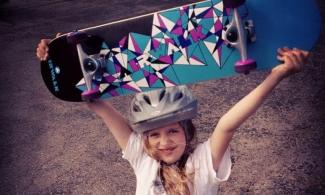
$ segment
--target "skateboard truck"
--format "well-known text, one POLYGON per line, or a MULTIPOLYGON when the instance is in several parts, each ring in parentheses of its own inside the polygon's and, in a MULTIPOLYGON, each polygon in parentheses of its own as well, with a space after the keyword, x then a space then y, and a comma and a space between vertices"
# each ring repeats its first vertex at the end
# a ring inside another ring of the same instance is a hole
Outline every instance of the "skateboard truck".
POLYGON ((245 0, 224 0, 224 6, 228 8, 232 8, 234 14, 231 22, 225 28, 225 33, 222 34, 223 38, 228 45, 237 49, 240 53, 241 59, 235 63, 235 71, 239 73, 243 73, 248 74, 252 70, 256 68, 256 61, 247 57, 247 42, 254 42, 256 39, 254 29, 254 25, 252 20, 250 20, 243 22, 240 16, 237 8, 245 2, 245 0))
POLYGON ((101 79, 102 75, 102 68, 105 67, 106 62, 105 57, 100 54, 90 55, 87 54, 84 50, 82 46, 82 43, 90 37, 86 34, 81 32, 74 32, 70 34, 69 34, 67 38, 69 43, 76 45, 77 50, 80 64, 84 79, 86 84, 87 90, 82 93, 81 95, 83 100, 86 101, 90 101, 99 97, 100 96, 100 92, 99 88, 94 88, 92 82, 93 78, 97 79, 101 79))

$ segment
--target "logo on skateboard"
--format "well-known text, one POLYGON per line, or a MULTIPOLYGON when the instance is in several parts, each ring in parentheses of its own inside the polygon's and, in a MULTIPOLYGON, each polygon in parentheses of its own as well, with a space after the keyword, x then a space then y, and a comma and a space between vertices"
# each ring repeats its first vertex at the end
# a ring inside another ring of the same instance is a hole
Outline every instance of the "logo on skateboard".
POLYGON ((55 92, 59 92, 60 91, 58 85, 57 78, 56 80, 56 75, 60 74, 60 68, 58 67, 54 67, 54 65, 52 61, 53 60, 48 60, 48 64, 50 69, 52 82, 53 86, 53 90, 54 88, 55 92))

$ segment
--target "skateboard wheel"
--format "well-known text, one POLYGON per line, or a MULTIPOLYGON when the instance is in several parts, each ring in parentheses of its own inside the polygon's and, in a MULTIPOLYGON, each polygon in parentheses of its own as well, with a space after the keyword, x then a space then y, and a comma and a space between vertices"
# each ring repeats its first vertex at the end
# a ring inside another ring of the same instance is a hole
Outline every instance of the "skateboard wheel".
POLYGON ((242 73, 247 74, 252 70, 256 69, 257 65, 255 60, 249 59, 245 59, 247 60, 241 61, 236 62, 235 67, 235 71, 238 73, 242 73))
POLYGON ((94 89, 86 91, 81 94, 82 98, 82 100, 86 101, 90 101, 96 99, 100 97, 100 93, 99 89, 94 89))
POLYGON ((233 29, 228 30, 226 36, 226 40, 229 42, 233 43, 237 42, 238 38, 238 32, 236 28, 231 28, 233 29))
POLYGON ((96 71, 100 66, 99 62, 95 59, 91 58, 86 58, 84 61, 84 68, 87 73, 96 71))
POLYGON ((245 0, 223 0, 224 7, 227 8, 236 8, 240 6, 245 3, 245 0))
POLYGON ((88 35, 86 33, 80 32, 76 31, 78 32, 73 32, 67 35, 67 40, 68 44, 72 44, 75 45, 80 43, 86 40, 87 38, 88 40, 88 35))

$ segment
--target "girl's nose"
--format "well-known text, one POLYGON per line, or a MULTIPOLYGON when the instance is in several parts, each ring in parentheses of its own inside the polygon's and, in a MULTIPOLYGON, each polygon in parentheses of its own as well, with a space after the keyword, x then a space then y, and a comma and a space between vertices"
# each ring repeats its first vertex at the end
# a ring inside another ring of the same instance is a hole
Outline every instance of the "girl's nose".
POLYGON ((172 141, 168 135, 162 135, 160 139, 160 144, 161 146, 165 146, 169 145, 172 141))

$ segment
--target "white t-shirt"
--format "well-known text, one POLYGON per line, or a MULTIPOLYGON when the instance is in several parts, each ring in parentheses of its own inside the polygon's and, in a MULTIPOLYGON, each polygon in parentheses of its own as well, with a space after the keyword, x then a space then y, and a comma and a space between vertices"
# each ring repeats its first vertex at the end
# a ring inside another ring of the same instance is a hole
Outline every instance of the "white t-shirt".
MULTIPOLYGON (((216 195, 218 191, 218 183, 228 179, 231 171, 231 162, 229 149, 227 149, 219 166, 219 170, 216 172, 213 167, 209 140, 199 145, 189 157, 186 163, 186 173, 194 173, 193 187, 191 190, 191 195, 216 195)), ((136 175, 137 182, 136 191, 136 195, 164 195, 166 194, 163 186, 158 176, 158 172, 160 165, 158 161, 150 157, 144 150, 143 145, 142 136, 133 132, 128 141, 127 147, 123 153, 123 158, 129 161, 136 175)))

